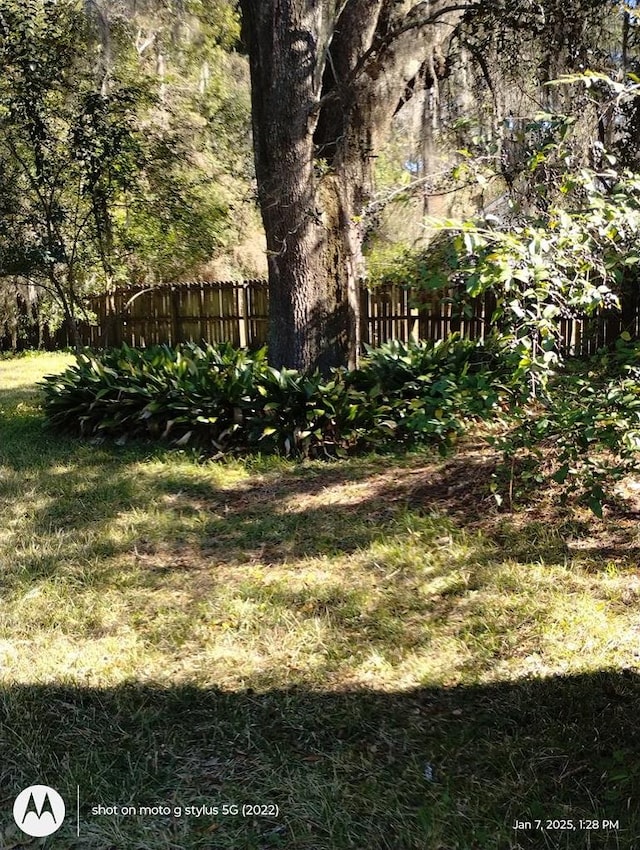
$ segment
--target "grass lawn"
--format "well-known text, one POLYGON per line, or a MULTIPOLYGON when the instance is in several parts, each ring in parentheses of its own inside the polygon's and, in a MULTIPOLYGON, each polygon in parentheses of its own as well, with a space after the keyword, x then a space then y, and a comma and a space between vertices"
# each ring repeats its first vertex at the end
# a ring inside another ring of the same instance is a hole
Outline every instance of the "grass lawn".
POLYGON ((498 510, 488 488, 494 459, 473 441, 445 461, 425 452, 402 456, 374 456, 333 463, 260 459, 201 462, 192 454, 149 446, 82 443, 44 431, 35 381, 64 367, 70 357, 52 354, 0 360, 0 847, 120 850, 213 848, 315 850, 515 850, 519 848, 640 848, 640 545, 632 502, 598 520, 580 509, 556 509, 545 495, 510 512, 498 510), (53 785, 67 801, 67 820, 52 837, 30 840, 13 824, 12 803, 21 788, 38 783, 53 785))

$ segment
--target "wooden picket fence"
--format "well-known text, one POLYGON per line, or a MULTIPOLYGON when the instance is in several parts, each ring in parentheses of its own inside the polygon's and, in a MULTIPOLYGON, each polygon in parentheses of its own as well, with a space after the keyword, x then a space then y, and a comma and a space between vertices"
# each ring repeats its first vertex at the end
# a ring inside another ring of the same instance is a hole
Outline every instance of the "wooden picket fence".
POLYGON ((200 282, 119 289, 111 293, 89 299, 89 309, 97 316, 97 324, 83 323, 81 329, 83 343, 91 347, 117 346, 123 343, 136 347, 146 347, 156 344, 174 345, 186 341, 207 342, 211 343, 227 341, 238 347, 257 348, 266 341, 268 321, 268 287, 266 281, 252 280, 240 282, 200 282))
MULTIPOLYGON (((90 299, 89 307, 98 320, 94 323, 82 323, 80 330, 83 343, 91 347, 105 347, 125 343, 131 346, 144 347, 161 343, 172 345, 184 341, 229 342, 236 346, 256 348, 267 342, 268 320, 268 283, 262 279, 239 282, 198 282, 122 289, 90 299)), ((417 293, 409 288, 396 285, 387 285, 369 289, 363 286, 360 294, 361 342, 374 346, 392 339, 441 339, 456 331, 471 339, 484 338, 489 329, 495 304, 492 295, 474 300, 469 318, 457 316, 450 299, 431 293, 417 293)), ((59 342, 62 346, 72 344, 63 328, 59 342)))
MULTIPOLYGON (((263 279, 239 282, 217 281, 158 285, 154 287, 130 287, 91 298, 88 305, 96 321, 81 323, 80 332, 83 344, 95 348, 127 344, 136 348, 162 343, 173 345, 182 341, 229 342, 236 346, 257 348, 266 342, 268 325, 268 284, 263 279)), ((465 311, 461 313, 452 294, 424 292, 397 285, 383 285, 373 289, 361 288, 361 340, 374 347, 394 338, 407 342, 410 338, 436 341, 456 332, 467 339, 484 339, 492 329, 496 298, 489 292, 466 304, 465 311)), ((593 318, 575 317, 561 320, 560 327, 563 350, 570 356, 586 356, 615 341, 624 329, 634 338, 640 338, 640 294, 634 290, 624 297, 621 311, 610 311, 593 318)), ((60 348, 73 344, 65 328, 52 335, 45 334, 44 343, 48 348, 60 348)))

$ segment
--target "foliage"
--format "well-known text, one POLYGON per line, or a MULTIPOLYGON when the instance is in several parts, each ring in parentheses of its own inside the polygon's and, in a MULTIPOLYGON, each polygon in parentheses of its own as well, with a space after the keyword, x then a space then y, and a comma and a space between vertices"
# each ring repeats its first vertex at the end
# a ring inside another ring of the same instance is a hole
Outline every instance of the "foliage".
MULTIPOLYGON (((457 281, 452 275, 459 265, 458 250, 448 233, 443 231, 432 238, 427 246, 417 248, 401 243, 373 247, 367 258, 367 284, 374 287, 384 284, 390 284, 409 287, 418 290, 443 290, 449 287, 451 283, 457 281)), ((440 221, 437 226, 443 227, 440 221)))
POLYGON ((400 410, 407 404, 411 413, 401 413, 406 419, 404 427, 408 433, 414 432, 419 434, 426 424, 438 434, 446 436, 448 426, 458 431, 457 421, 460 416, 481 416, 493 411, 504 401, 518 397, 518 388, 511 383, 511 366, 507 353, 497 340, 491 339, 484 343, 461 339, 455 334, 436 343, 412 342, 407 345, 398 341, 392 341, 376 349, 369 349, 363 368, 352 376, 352 380, 362 389, 370 393, 380 392, 389 404, 398 406, 400 410))
POLYGON ((548 480, 560 485, 563 498, 570 494, 576 494, 587 503, 596 515, 602 517, 604 503, 613 497, 613 484, 638 470, 638 453, 640 449, 640 347, 629 342, 629 334, 618 340, 614 351, 603 351, 589 363, 587 368, 569 369, 549 385, 547 396, 536 404, 520 408, 503 421, 503 429, 500 434, 489 438, 489 442, 503 453, 505 466, 513 465, 516 458, 527 454, 535 456, 538 461, 533 483, 539 486, 548 480))
POLYGON ((373 245, 367 254, 366 265, 366 278, 368 286, 375 287, 384 284, 390 284, 418 288, 427 288, 432 278, 432 271, 424 251, 413 248, 408 243, 398 242, 391 244, 381 244, 373 245))
POLYGON ((248 88, 243 61, 229 53, 238 35, 238 19, 229 3, 191 3, 176 16, 145 8, 126 15, 118 4, 80 6, 73 0, 56 2, 0 0, 0 277, 25 280, 38 286, 44 314, 52 302, 58 305, 71 327, 82 312, 82 295, 126 280, 155 281, 192 272, 231 242, 244 225, 243 202, 250 175, 248 133, 248 88), (224 176, 230 167, 236 176, 224 176))
POLYGON ((268 367, 264 349, 252 355, 226 345, 199 347, 189 343, 173 350, 163 346, 143 351, 123 347, 97 355, 84 352, 66 373, 45 381, 45 408, 51 425, 91 436, 149 436, 170 439, 174 445, 192 444, 220 451, 254 450, 305 455, 338 454, 357 449, 435 441, 445 450, 465 428, 465 419, 490 414, 509 393, 503 383, 506 368, 498 350, 452 339, 439 343, 390 343, 370 353, 359 371, 334 370, 330 377, 268 367))
MULTIPOLYGON (((623 284, 628 284, 640 260, 637 237, 640 230, 640 176, 629 172, 618 173, 613 168, 598 172, 585 169, 576 174, 567 173, 560 188, 565 200, 564 206, 553 205, 543 214, 532 217, 519 217, 502 223, 490 215, 483 220, 459 222, 448 220, 437 224, 442 231, 429 248, 413 254, 413 284, 461 295, 468 300, 490 290, 496 297, 497 305, 493 318, 502 339, 518 357, 517 378, 529 377, 532 395, 538 394, 559 362, 560 354, 557 344, 560 318, 593 314, 598 309, 615 307, 623 284)), ((411 255, 404 251, 398 256, 387 277, 407 276, 411 266, 411 255)))
POLYGON ((145 139, 138 189, 115 212, 115 227, 122 246, 122 260, 127 278, 142 282, 167 281, 195 273, 199 266, 232 247, 251 219, 250 184, 252 178, 249 124, 249 92, 247 62, 233 50, 239 36, 239 20, 233 4, 224 0, 208 3, 193 0, 176 9, 173 5, 137 10, 130 20, 120 21, 125 30, 119 65, 125 75, 141 76, 149 82, 156 96, 152 108, 140 117, 145 139))
MULTIPOLYGON (((612 484, 637 469, 640 444, 640 411, 638 351, 628 345, 630 337, 625 331, 614 351, 601 355, 586 374, 571 364, 554 378, 563 365, 558 343, 560 319, 586 315, 618 305, 618 296, 628 287, 637 286, 638 236, 640 229, 640 176, 608 168, 597 171, 587 169, 565 174, 559 189, 565 205, 553 204, 536 216, 515 218, 503 224, 492 218, 479 222, 446 222, 429 249, 414 255, 414 282, 435 290, 443 289, 464 301, 490 290, 498 303, 493 319, 500 343, 515 357, 513 376, 518 383, 528 381, 530 402, 502 416, 501 432, 488 440, 502 452, 512 488, 516 459, 528 454, 536 459, 535 470, 521 472, 522 482, 542 486, 551 476, 564 494, 576 493, 601 517, 604 503, 612 497, 612 484)), ((411 255, 404 251, 397 258, 395 271, 406 277, 411 268, 411 255)), ((547 162, 546 154, 531 161, 533 171, 547 162)), ((496 498, 503 498, 496 480, 496 498)))
POLYGON ((73 318, 88 269, 98 261, 98 243, 106 225, 101 204, 113 171, 125 179, 130 140, 128 92, 123 89, 114 92, 107 119, 102 114, 105 104, 91 94, 93 83, 90 71, 83 63, 82 42, 87 40, 87 23, 75 3, 43 4, 36 1, 23 4, 5 0, 0 5, 0 63, 0 122, 2 130, 0 162, 4 177, 5 199, 0 232, 0 274, 28 277, 40 283, 61 304, 68 320, 73 318), (101 125, 98 134, 93 133, 97 123, 101 125))
MULTIPOLYGON (((496 331, 518 360, 514 378, 529 381, 530 397, 539 399, 505 418, 502 435, 491 442, 503 450, 513 486, 514 465, 519 453, 533 453, 539 461, 534 473, 524 472, 538 485, 545 481, 542 459, 552 457, 552 474, 565 493, 578 491, 600 516, 604 500, 611 497, 611 484, 637 467, 637 452, 640 447, 636 374, 582 376, 571 368, 556 381, 550 380, 563 362, 558 345, 560 320, 618 307, 623 291, 637 286, 638 236, 640 229, 640 175, 616 166, 616 159, 599 144, 595 148, 597 168, 576 168, 571 140, 576 118, 547 113, 537 116, 538 149, 531 149, 527 165, 529 187, 538 195, 528 214, 514 205, 503 221, 490 214, 478 220, 431 222, 439 231, 427 249, 410 252, 403 246, 375 271, 384 279, 409 282, 425 288, 443 291, 464 311, 466 302, 488 291, 496 297, 497 306, 493 316, 496 331)), ((621 105, 637 101, 639 79, 632 73, 621 83, 600 72, 563 74, 556 85, 584 83, 600 121, 621 105)), ((619 361, 624 345, 608 360, 619 361)))
MULTIPOLYGON (((553 141, 556 116, 564 114, 576 127, 566 147, 575 167, 595 165, 593 143, 611 148, 614 137, 620 137, 621 122, 613 110, 602 110, 603 100, 578 87, 550 87, 549 82, 590 68, 594 71, 624 75, 637 52, 637 27, 628 25, 628 5, 618 0, 542 0, 538 3, 503 0, 499 2, 479 2, 469 10, 452 43, 448 59, 451 69, 441 88, 439 102, 441 145, 450 149, 469 148, 474 155, 491 157, 503 182, 504 190, 521 201, 536 204, 536 192, 527 172, 529 158, 545 141, 553 141), (545 112, 554 118, 541 122, 533 111, 545 112)), ((553 188, 554 167, 547 167, 548 187, 553 188)))

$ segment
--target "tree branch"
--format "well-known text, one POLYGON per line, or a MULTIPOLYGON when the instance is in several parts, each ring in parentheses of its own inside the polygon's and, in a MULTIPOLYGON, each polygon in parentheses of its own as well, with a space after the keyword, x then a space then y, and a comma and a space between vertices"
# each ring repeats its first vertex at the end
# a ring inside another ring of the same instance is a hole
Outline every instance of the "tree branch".
MULTIPOLYGON (((450 5, 440 9, 435 13, 423 18, 416 18, 392 29, 386 35, 377 35, 369 49, 363 54, 354 69, 353 74, 354 79, 364 71, 370 59, 379 54, 393 44, 398 38, 406 33, 432 25, 441 23, 440 19, 446 15, 460 11, 469 12, 475 5, 479 8, 478 4, 467 2, 450 5)), ((411 17, 410 11, 406 17, 411 17)))
MULTIPOLYGON (((411 195, 421 187, 430 182, 434 182, 439 178, 451 177, 453 171, 450 169, 434 174, 433 173, 417 179, 406 185, 395 189, 386 196, 373 201, 363 210, 362 214, 365 218, 379 212, 395 199, 404 195, 411 195)), ((450 194, 477 183, 476 179, 471 179, 463 183, 458 184, 448 188, 431 191, 424 193, 430 197, 438 197, 450 194)))
MULTIPOLYGON (((469 2, 457 3, 444 7, 425 17, 417 17, 391 29, 383 35, 376 30, 370 46, 360 57, 347 77, 341 80, 336 77, 336 86, 317 100, 310 108, 309 113, 314 115, 326 105, 338 101, 348 89, 353 87, 360 77, 366 70, 371 60, 378 56, 404 34, 433 25, 437 25, 445 15, 463 11, 467 12, 480 7, 481 2, 469 2)), ((405 17, 410 18, 411 10, 405 17)))

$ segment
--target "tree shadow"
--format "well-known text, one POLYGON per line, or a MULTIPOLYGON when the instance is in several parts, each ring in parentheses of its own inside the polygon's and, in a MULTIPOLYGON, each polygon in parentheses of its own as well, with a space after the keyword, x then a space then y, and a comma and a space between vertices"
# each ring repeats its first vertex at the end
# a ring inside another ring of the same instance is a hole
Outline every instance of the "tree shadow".
MULTIPOLYGON (((40 421, 26 415, 2 433, 0 495, 9 513, 24 501, 23 537, 36 539, 58 534, 57 558, 28 566, 34 576, 49 575, 68 560, 116 557, 120 554, 140 555, 150 570, 186 569, 193 560, 205 565, 287 564, 299 559, 357 553, 383 540, 400 540, 406 532, 406 516, 431 517, 444 534, 476 536, 470 556, 484 561, 492 546, 526 562, 541 560, 550 565, 564 565, 574 557, 584 557, 570 546, 591 534, 592 528, 564 518, 525 512, 512 516, 499 513, 490 490, 491 459, 478 450, 466 450, 444 462, 430 454, 366 457, 343 462, 270 463, 257 460, 245 475, 228 484, 211 463, 199 464, 159 447, 92 445, 42 433, 40 421), (80 554, 74 536, 85 539, 80 554), (108 531, 108 546, 101 538, 108 531)), ((634 559, 627 539, 615 553, 604 539, 600 544, 624 565, 634 559)))
POLYGON ((634 848, 640 834, 640 728, 637 723, 640 694, 640 679, 635 672, 604 672, 593 674, 397 692, 284 690, 224 692, 187 686, 165 689, 136 683, 105 690, 60 685, 4 686, 0 692, 0 744, 4 847, 33 847, 23 838, 11 844, 10 813, 15 795, 29 784, 42 783, 56 787, 67 800, 68 820, 55 838, 55 848, 70 848, 285 848, 295 850, 339 850, 350 847, 402 850, 422 848, 634 848), (168 806, 166 814, 100 815, 91 811, 98 806, 168 806), (257 816, 221 815, 221 805, 278 805, 257 816), (218 815, 187 815, 186 806, 220 806, 218 815), (80 789, 80 836, 76 838, 75 787, 80 789))
MULTIPOLYGON (((238 562, 246 560, 268 564, 284 563, 292 559, 353 552, 399 533, 405 516, 430 517, 441 524, 442 532, 484 537, 485 548, 507 549, 511 557, 526 561, 543 561, 551 565, 566 565, 571 558, 572 543, 592 534, 594 523, 577 519, 570 511, 531 507, 511 513, 498 508, 491 489, 495 458, 488 451, 476 448, 463 448, 459 454, 444 461, 432 452, 360 459, 330 464, 300 464, 231 488, 214 489, 179 471, 155 484, 174 505, 185 511, 205 511, 198 547, 202 556, 238 562)), ((614 552, 622 561, 634 558, 627 540, 614 552)))
POLYGON ((12 406, 19 404, 26 401, 33 401, 34 396, 33 385, 27 382, 20 384, 12 384, 11 389, 2 390, 0 387, 0 396, 3 400, 4 404, 8 403, 12 406))

